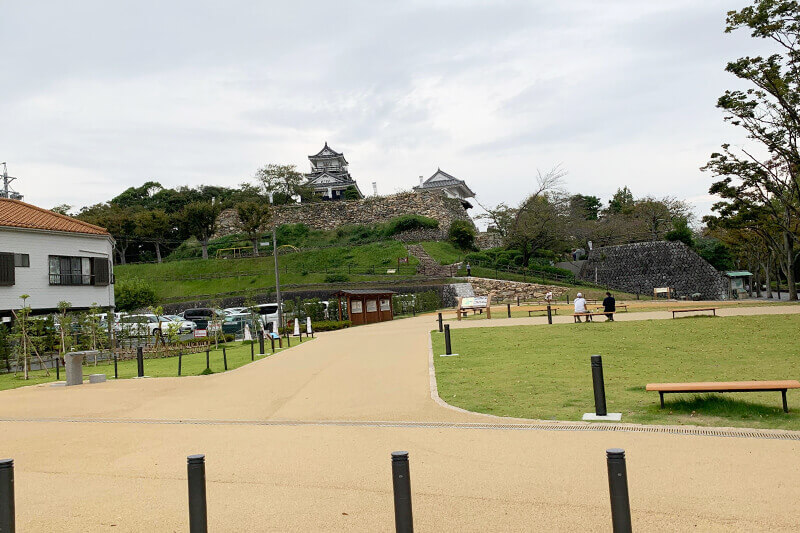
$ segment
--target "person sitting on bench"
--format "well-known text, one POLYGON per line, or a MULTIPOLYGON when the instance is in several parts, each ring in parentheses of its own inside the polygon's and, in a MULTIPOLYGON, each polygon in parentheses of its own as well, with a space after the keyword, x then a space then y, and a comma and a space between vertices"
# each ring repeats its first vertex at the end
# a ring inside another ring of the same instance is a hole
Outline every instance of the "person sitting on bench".
MULTIPOLYGON (((579 313, 588 313, 587 306, 586 308, 587 303, 580 291, 574 301, 574 313, 578 314, 579 313)), ((580 316, 575 316, 577 322, 581 322, 580 316)), ((591 317, 587 317, 587 321, 589 321, 591 317)))
POLYGON ((614 321, 613 315, 615 311, 616 304, 615 299, 610 292, 606 292, 606 298, 602 301, 604 310, 605 314, 606 312, 607 321, 614 321))

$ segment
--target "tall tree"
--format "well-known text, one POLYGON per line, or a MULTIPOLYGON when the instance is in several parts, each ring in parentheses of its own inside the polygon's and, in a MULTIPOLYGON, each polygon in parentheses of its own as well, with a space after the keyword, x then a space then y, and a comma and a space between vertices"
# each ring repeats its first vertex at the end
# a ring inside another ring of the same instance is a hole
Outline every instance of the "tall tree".
POLYGON ((287 165, 269 164, 256 171, 255 178, 261 186, 264 193, 270 197, 275 204, 283 204, 292 202, 293 196, 299 196, 302 198, 308 198, 308 189, 304 185, 305 178, 301 173, 297 171, 295 165, 287 165))
POLYGON ((120 207, 119 205, 107 204, 98 204, 82 209, 77 218, 102 227, 108 230, 114 238, 116 242, 115 248, 119 258, 119 264, 126 264, 127 250, 135 238, 136 218, 137 210, 132 207, 120 207))
POLYGON ((258 242, 265 227, 271 218, 271 211, 269 205, 261 201, 250 200, 237 204, 236 209, 239 226, 243 232, 247 234, 252 243, 254 256, 258 256, 258 242))
POLYGON ((162 263, 161 248, 173 229, 173 225, 172 221, 165 211, 159 209, 143 210, 135 216, 135 234, 141 239, 148 242, 152 242, 155 248, 157 263, 162 263))
POLYGON ((609 202, 607 212, 613 214, 626 214, 632 210, 634 205, 634 198, 632 193, 626 185, 625 187, 618 189, 609 202))
POLYGON ((777 52, 769 56, 744 57, 728 63, 726 70, 751 87, 745 90, 730 90, 718 99, 717 107, 724 111, 726 121, 745 130, 748 137, 757 147, 735 149, 724 143, 721 152, 712 154, 705 168, 721 179, 711 186, 710 191, 723 199, 712 208, 722 217, 731 216, 743 223, 763 218, 781 231, 780 239, 771 239, 762 231, 765 243, 781 255, 782 268, 787 277, 790 299, 797 300, 794 271, 797 258, 798 220, 800 213, 800 153, 797 142, 800 132, 800 5, 797 1, 774 0, 756 0, 752 6, 728 13, 726 33, 744 28, 750 31, 752 37, 769 40, 776 46, 777 52))
POLYGON ((202 259, 208 259, 208 242, 216 230, 217 220, 220 211, 219 204, 213 204, 210 202, 193 202, 185 206, 182 211, 180 217, 181 227, 186 234, 193 236, 201 243, 202 249, 202 259))

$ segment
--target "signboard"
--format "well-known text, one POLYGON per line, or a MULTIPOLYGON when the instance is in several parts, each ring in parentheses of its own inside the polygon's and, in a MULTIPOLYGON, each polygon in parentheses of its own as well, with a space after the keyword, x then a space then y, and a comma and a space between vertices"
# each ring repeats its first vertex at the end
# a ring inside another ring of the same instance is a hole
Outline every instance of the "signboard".
POLYGON ((367 312, 377 312, 377 300, 367 300, 366 304, 366 308, 367 312))
POLYGON ((207 337, 207 330, 201 329, 195 329, 194 333, 194 337, 198 338, 199 337, 207 337))
POLYGON ((248 324, 245 324, 244 331, 244 341, 252 341, 252 335, 248 324))
POLYGON ((380 310, 383 311, 390 311, 391 308, 389 299, 381 299, 380 302, 380 310))
POLYGON ((299 323, 299 319, 297 318, 295 318, 294 325, 293 336, 299 336, 300 334, 299 323))
POLYGON ((360 300, 352 300, 351 303, 351 313, 356 314, 362 313, 363 312, 362 307, 362 301, 360 300))
POLYGON ((468 307, 473 308, 483 308, 487 307, 488 303, 488 296, 479 296, 477 297, 466 297, 462 298, 461 303, 462 308, 468 307))
POLYGON ((217 321, 209 321, 207 326, 207 330, 210 332, 220 331, 221 329, 221 322, 217 321))
POLYGON ((402 257, 398 259, 398 263, 406 263, 406 265, 409 261, 409 258, 407 257, 402 257))
POLYGON ((307 317, 306 322, 306 333, 311 336, 312 332, 311 318, 307 317))

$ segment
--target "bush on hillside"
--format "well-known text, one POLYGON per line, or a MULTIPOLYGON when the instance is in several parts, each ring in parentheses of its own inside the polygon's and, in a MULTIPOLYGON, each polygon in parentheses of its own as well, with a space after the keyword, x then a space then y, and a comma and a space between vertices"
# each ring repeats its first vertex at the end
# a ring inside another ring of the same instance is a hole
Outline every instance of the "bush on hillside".
POLYGON ((345 274, 330 274, 324 277, 324 283, 341 283, 349 281, 349 276, 345 274))
POLYGON ((155 289, 147 282, 139 278, 133 278, 128 280, 117 280, 114 286, 115 301, 116 309, 127 312, 156 305, 157 301, 155 289))
POLYGON ((392 219, 385 225, 384 235, 389 237, 402 232, 420 229, 435 229, 439 227, 439 222, 431 218, 419 215, 407 214, 392 219))
POLYGON ((462 250, 475 250, 475 238, 476 234, 473 225, 467 221, 463 220, 456 220, 452 222, 448 231, 448 239, 458 248, 462 250))

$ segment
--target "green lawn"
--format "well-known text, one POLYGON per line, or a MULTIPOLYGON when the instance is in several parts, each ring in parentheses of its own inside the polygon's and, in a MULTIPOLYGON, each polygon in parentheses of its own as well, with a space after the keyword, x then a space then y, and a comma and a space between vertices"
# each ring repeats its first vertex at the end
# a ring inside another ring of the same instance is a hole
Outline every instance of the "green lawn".
MULTIPOLYGON (((254 290, 263 291, 274 286, 274 260, 271 255, 257 258, 190 260, 165 262, 160 264, 146 264, 116 265, 115 270, 116 279, 123 280, 138 277, 146 280, 153 284, 159 299, 185 297, 254 290)), ((409 258, 409 264, 398 269, 397 259, 408 255, 404 245, 396 240, 358 246, 317 249, 279 255, 280 280, 282 284, 305 284, 324 283, 326 276, 333 274, 347 275, 350 281, 388 280, 409 277, 415 274, 418 261, 414 256, 409 258)))
MULTIPOLYGON (((24 380, 20 372, 16 377, 13 373, 7 374, 0 374, 0 390, 4 390, 36 384, 56 381, 56 374, 55 369, 51 369, 49 378, 43 371, 36 371, 30 372, 28 380, 24 380)), ((178 356, 165 358, 145 359, 144 364, 145 375, 151 377, 177 377, 178 363, 178 356)), ((226 350, 227 355, 228 371, 245 365, 251 362, 250 344, 237 343, 228 343, 226 350)), ((206 356, 204 352, 194 354, 184 355, 182 359, 182 376, 194 376, 203 374, 206 369, 206 356)), ((114 380, 114 367, 113 362, 99 362, 96 367, 90 360, 84 367, 83 374, 86 380, 90 374, 99 373, 106 374, 107 379, 114 380)), ((118 361, 118 373, 119 379, 127 379, 137 376, 137 362, 134 360, 118 361)), ((221 348, 217 350, 211 350, 209 356, 211 373, 224 372, 223 352, 221 348)), ((259 347, 256 342, 254 349, 255 359, 259 360, 265 357, 258 357, 259 347)), ((268 340, 265 344, 265 351, 267 356, 271 355, 270 344, 268 340)), ((284 349, 279 349, 276 342, 276 353, 290 348, 286 348, 286 339, 283 339, 284 349)), ((292 346, 297 346, 301 342, 296 338, 291 338, 292 346)), ((61 381, 65 380, 65 369, 61 367, 61 381)), ((302 338, 303 343, 313 339, 302 338)))
POLYGON ((800 327, 800 315, 779 315, 775 316, 707 317, 627 322, 460 329, 452 331, 453 350, 459 357, 439 357, 444 351, 443 334, 432 332, 435 365, 440 396, 450 404, 469 410, 497 415, 537 419, 580 420, 583 413, 594 411, 590 359, 591 354, 603 355, 608 412, 622 412, 622 422, 656 424, 686 424, 767 428, 800 429, 800 390, 788 391, 790 414, 782 413, 780 392, 713 395, 666 395, 666 409, 659 409, 658 394, 645 392, 645 384, 653 382, 717 381, 796 379, 800 378, 800 357, 797 350, 797 332, 800 327))
POLYGON ((457 248, 451 242, 428 241, 420 243, 424 250, 436 261, 443 265, 448 265, 463 261, 465 252, 457 248))

